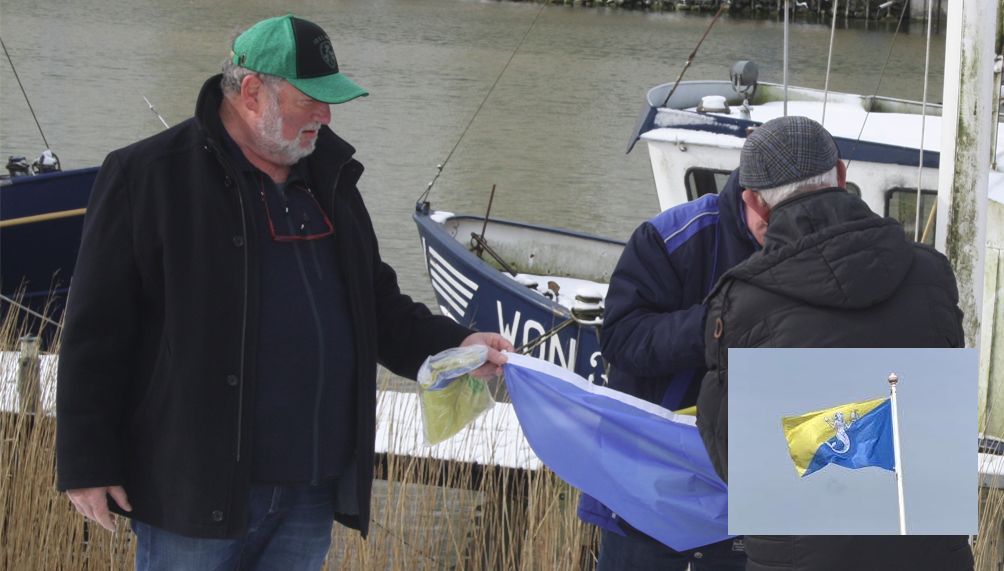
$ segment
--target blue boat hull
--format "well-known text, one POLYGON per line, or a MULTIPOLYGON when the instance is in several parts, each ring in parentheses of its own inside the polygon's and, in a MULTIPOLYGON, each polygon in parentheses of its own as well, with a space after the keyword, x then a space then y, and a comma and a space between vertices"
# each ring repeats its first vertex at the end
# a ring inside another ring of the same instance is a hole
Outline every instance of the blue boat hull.
POLYGON ((80 244, 83 224, 83 213, 78 213, 48 220, 26 221, 27 218, 77 210, 85 208, 98 171, 97 167, 31 176, 16 177, 0 187, 1 220, 6 224, 0 230, 0 288, 6 298, 21 295, 22 303, 36 311, 44 311, 56 320, 61 315, 80 244))
MULTIPOLYGON (((461 324, 475 329, 501 333, 519 348, 546 335, 547 339, 531 350, 530 354, 571 370, 596 384, 606 384, 606 364, 600 352, 599 325, 575 321, 570 310, 521 285, 481 259, 448 234, 444 227, 422 212, 413 214, 419 232, 433 290, 442 313, 461 324)), ((521 227, 606 243, 624 244, 582 234, 512 222, 505 222, 508 226, 521 227)))

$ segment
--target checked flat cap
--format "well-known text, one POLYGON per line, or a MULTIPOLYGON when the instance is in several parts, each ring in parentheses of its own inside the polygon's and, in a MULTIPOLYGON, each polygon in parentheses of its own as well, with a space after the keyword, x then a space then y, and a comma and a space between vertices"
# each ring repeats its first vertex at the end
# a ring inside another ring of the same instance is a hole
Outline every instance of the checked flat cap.
POLYGON ((741 151, 739 183, 748 190, 760 190, 773 188, 802 180, 825 173, 835 166, 839 158, 838 149, 831 135, 816 121, 802 116, 788 116, 771 120, 754 129, 747 139, 741 151))

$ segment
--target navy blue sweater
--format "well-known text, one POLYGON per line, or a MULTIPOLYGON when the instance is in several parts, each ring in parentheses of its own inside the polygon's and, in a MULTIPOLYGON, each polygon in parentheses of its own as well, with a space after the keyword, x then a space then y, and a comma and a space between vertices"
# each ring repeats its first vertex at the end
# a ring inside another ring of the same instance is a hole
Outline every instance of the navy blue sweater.
MULTIPOLYGON (((707 195, 667 210, 639 226, 630 238, 612 276, 605 302, 604 324, 601 333, 601 352, 609 365, 608 386, 673 410, 694 406, 704 372, 704 323, 706 308, 703 301, 721 275, 759 249, 747 227, 736 170, 730 177, 720 195, 707 195)), ((621 531, 610 510, 589 496, 583 496, 578 513, 583 520, 612 531, 621 531)))
POLYGON ((355 401, 354 372, 354 346, 345 289, 338 271, 333 229, 299 165, 294 165, 286 182, 278 185, 248 162, 234 142, 225 135, 226 146, 243 180, 262 253, 259 278, 261 295, 252 437, 251 480, 260 483, 284 483, 315 482, 340 475, 354 452, 355 401), (317 239, 302 240, 307 235, 317 239))

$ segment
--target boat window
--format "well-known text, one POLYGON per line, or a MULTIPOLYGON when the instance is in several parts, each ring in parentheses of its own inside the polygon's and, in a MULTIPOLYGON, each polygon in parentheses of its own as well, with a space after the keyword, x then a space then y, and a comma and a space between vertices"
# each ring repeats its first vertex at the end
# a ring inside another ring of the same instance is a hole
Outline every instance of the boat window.
POLYGON ((707 194, 716 194, 723 189, 730 175, 730 171, 708 169, 704 168, 689 168, 685 174, 685 183, 688 200, 693 200, 707 194))
POLYGON ((861 192, 859 186, 852 182, 848 181, 845 186, 847 191, 856 196, 859 197, 861 196, 861 192))
MULTIPOLYGON (((908 238, 913 239, 916 216, 916 189, 897 187, 886 191, 886 216, 891 217, 901 222, 908 238)), ((935 222, 932 216, 932 211, 937 199, 937 190, 922 189, 922 207, 920 220, 922 240, 925 244, 934 246, 935 232, 935 222), (927 237, 922 236, 927 228, 927 237)))

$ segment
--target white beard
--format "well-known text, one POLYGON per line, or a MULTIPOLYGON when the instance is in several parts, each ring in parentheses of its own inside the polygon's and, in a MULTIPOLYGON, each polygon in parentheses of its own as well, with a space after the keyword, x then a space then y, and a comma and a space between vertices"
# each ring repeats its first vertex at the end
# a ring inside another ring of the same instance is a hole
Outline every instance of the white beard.
POLYGON ((268 100, 262 117, 256 128, 259 146, 278 164, 289 166, 295 164, 301 159, 311 154, 314 150, 316 142, 316 137, 312 138, 307 146, 303 146, 300 140, 300 136, 304 131, 311 130, 317 131, 321 128, 321 123, 312 123, 305 126, 291 139, 283 138, 283 119, 280 112, 277 93, 272 93, 268 100))

